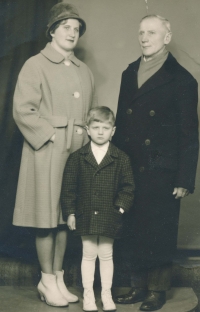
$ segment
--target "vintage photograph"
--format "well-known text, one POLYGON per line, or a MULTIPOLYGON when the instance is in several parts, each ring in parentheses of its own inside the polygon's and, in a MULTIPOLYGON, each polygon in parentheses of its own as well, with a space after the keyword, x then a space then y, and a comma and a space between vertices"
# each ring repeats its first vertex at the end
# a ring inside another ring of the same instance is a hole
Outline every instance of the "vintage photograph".
POLYGON ((125 312, 150 311, 173 312, 200 312, 200 183, 199 146, 200 43, 199 30, 200 0, 0 0, 1 47, 0 52, 0 214, 0 312, 36 312, 66 311, 73 312, 125 312))

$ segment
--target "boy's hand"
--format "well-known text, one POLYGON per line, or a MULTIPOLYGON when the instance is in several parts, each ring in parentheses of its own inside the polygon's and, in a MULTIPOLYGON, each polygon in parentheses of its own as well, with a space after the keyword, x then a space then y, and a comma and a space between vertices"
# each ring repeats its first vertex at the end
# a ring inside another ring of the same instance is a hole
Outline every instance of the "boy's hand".
POLYGON ((67 220, 67 226, 68 226, 70 230, 76 230, 76 220, 75 215, 69 215, 68 219, 67 220))

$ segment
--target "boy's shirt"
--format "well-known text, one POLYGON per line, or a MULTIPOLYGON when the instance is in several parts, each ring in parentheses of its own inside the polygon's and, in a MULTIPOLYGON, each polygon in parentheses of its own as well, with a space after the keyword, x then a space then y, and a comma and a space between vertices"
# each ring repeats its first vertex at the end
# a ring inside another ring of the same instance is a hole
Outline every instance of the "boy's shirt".
POLYGON ((103 145, 98 145, 91 141, 91 149, 94 156, 98 164, 100 164, 103 159, 105 156, 108 150, 109 146, 109 141, 103 145))

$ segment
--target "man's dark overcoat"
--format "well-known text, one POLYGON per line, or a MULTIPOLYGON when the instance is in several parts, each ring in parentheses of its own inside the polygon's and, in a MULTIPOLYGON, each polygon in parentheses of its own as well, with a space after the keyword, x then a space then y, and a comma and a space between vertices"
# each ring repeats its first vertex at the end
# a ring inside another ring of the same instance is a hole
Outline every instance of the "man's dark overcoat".
POLYGON ((172 194, 174 187, 182 187, 187 189, 192 193, 194 189, 195 178, 198 155, 198 129, 197 106, 198 99, 197 90, 197 82, 190 73, 179 64, 170 52, 162 67, 138 89, 137 75, 141 58, 129 65, 122 75, 116 123, 117 127, 113 142, 130 156, 135 177, 136 186, 134 210, 129 219, 134 239, 132 243, 133 253, 138 257, 139 261, 153 261, 168 262, 176 247, 180 200, 175 200, 172 194))
POLYGON ((98 165, 92 152, 90 142, 74 153, 72 153, 67 161, 63 177, 63 183, 61 195, 61 203, 64 221, 66 220, 69 214, 76 214, 76 229, 75 234, 83 236, 93 234, 115 238, 119 237, 121 233, 124 215, 119 212, 120 207, 125 210, 125 214, 129 210, 133 203, 134 193, 134 181, 129 157, 122 151, 121 151, 111 143, 107 152, 101 163, 98 165))

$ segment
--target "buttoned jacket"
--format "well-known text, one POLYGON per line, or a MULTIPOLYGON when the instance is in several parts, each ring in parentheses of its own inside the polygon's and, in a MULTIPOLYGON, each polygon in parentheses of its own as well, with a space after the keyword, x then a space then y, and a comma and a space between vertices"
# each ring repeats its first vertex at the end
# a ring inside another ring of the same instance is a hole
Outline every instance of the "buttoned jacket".
POLYGON ((96 105, 96 100, 93 76, 89 68, 72 54, 70 56, 68 62, 64 63, 64 57, 49 44, 38 54, 27 60, 22 69, 19 75, 14 95, 13 116, 21 132, 24 137, 24 141, 18 185, 13 221, 15 225, 45 228, 56 228, 58 223, 63 223, 60 205, 60 195, 63 171, 67 159, 71 152, 76 150, 88 142, 88 137, 84 127, 87 114, 90 108, 96 105), (55 139, 53 143, 49 140, 55 133, 55 139))
POLYGON ((164 169, 176 171, 176 178, 174 187, 183 187, 193 192, 194 188, 196 170, 198 154, 198 128, 197 105, 198 100, 197 89, 197 82, 189 72, 178 63, 170 52, 168 57, 162 67, 139 88, 137 82, 137 77, 140 59, 130 64, 127 69, 123 72, 117 113, 116 128, 116 132, 113 140, 116 145, 127 153, 131 159, 135 174, 139 174, 145 171, 152 170, 164 169))
POLYGON ((61 204, 63 213, 63 217, 66 221, 69 214, 75 213, 76 217, 76 235, 83 235, 96 234, 114 238, 120 236, 123 222, 123 216, 119 211, 120 207, 124 209, 125 213, 129 210, 133 203, 134 191, 134 183, 130 161, 128 156, 117 148, 111 143, 107 152, 101 163, 98 165, 91 150, 89 143, 71 155, 67 161, 63 177, 63 183, 61 195, 61 204))

